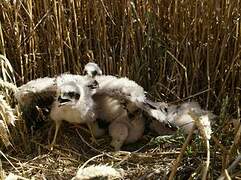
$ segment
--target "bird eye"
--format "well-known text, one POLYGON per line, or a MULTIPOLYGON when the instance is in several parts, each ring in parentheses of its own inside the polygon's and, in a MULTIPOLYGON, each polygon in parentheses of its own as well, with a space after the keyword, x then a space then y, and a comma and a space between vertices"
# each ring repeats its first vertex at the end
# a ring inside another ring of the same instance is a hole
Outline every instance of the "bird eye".
POLYGON ((93 71, 91 71, 92 77, 95 77, 97 75, 97 71, 95 70, 93 71))
POLYGON ((72 99, 74 99, 78 100, 80 98, 80 94, 72 91, 70 92, 69 92, 65 94, 63 94, 72 99))
POLYGON ((75 99, 78 100, 80 98, 80 94, 78 93, 75 94, 75 99))
POLYGON ((67 93, 70 98, 76 97, 75 96, 75 94, 77 93, 73 92, 69 92, 67 93))

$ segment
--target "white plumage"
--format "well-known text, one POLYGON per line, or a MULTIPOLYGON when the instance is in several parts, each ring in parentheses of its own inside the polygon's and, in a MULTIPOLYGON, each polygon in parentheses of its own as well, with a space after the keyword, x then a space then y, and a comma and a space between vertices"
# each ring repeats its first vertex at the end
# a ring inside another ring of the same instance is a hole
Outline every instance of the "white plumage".
MULTIPOLYGON (((35 121, 31 117, 36 118, 35 114, 37 110, 36 111, 36 106, 43 108, 49 108, 50 112, 49 114, 51 119, 55 122, 56 126, 55 132, 52 144, 54 144, 56 139, 59 128, 63 120, 67 121, 71 123, 86 123, 95 121, 94 104, 92 97, 93 93, 95 93, 96 81, 85 76, 74 75, 68 74, 64 74, 55 78, 40 78, 36 80, 31 81, 24 85, 20 87, 15 96, 23 110, 24 116, 28 118, 28 121, 35 121), (31 115, 29 119, 29 114, 31 115), (33 115, 30 114, 33 113, 33 115)), ((28 122, 28 124, 32 125, 32 122, 28 122)))
POLYGON ((92 97, 92 95, 95 91, 89 87, 92 82, 87 80, 85 77, 78 78, 78 76, 75 76, 66 74, 59 77, 57 77, 57 87, 58 87, 56 99, 53 103, 51 109, 50 114, 50 118, 56 122, 56 128, 54 138, 52 144, 56 143, 55 142, 59 127, 60 127, 62 120, 72 123, 87 123, 95 121, 94 104, 92 97))
POLYGON ((86 64, 84 68, 84 73, 88 75, 88 76, 93 78, 94 77, 97 75, 102 75, 102 71, 97 64, 91 62, 87 64, 86 64))
POLYGON ((140 112, 137 107, 133 107, 133 105, 132 104, 128 104, 126 108, 126 111, 114 120, 111 123, 109 127, 109 133, 112 138, 111 145, 112 146, 113 146, 116 151, 120 150, 123 144, 133 143, 140 139, 142 136, 144 132, 145 126, 145 121, 141 110, 140 112))
POLYGON ((28 126, 37 126, 39 122, 35 120, 37 116, 39 107, 43 109, 50 109, 46 111, 50 118, 55 122, 56 126, 55 132, 52 144, 55 142, 61 122, 64 120, 73 123, 86 123, 91 127, 94 135, 99 136, 104 134, 105 129, 100 129, 96 120, 99 119, 109 123, 109 134, 112 138, 111 144, 117 151, 121 148, 123 144, 131 143, 136 141, 142 137, 144 131, 145 119, 142 114, 144 112, 155 120, 151 124, 151 128, 158 132, 165 130, 164 124, 170 124, 180 127, 187 133, 191 130, 194 124, 194 120, 190 114, 193 112, 200 115, 201 118, 206 118, 207 115, 215 116, 207 111, 202 110, 199 104, 195 102, 187 102, 180 105, 172 105, 168 107, 165 103, 155 103, 149 100, 146 96, 143 88, 133 81, 126 78, 118 78, 114 76, 106 75, 102 75, 101 69, 94 63, 88 63, 85 67, 86 76, 67 74, 63 74, 55 78, 46 77, 33 80, 18 88, 15 96, 21 107, 28 126))
POLYGON ((212 119, 216 116, 210 112, 202 109, 198 103, 196 102, 186 102, 179 105, 172 105, 168 107, 167 120, 173 124, 174 124, 180 128, 186 133, 189 133, 194 125, 197 124, 193 121, 195 121, 191 115, 191 113, 193 113, 202 119, 205 118, 212 119))

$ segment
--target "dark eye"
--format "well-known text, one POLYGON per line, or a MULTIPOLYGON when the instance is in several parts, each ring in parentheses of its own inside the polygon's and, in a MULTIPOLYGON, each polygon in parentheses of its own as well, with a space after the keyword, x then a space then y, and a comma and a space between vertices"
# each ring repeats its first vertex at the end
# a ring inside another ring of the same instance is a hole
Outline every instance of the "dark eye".
POLYGON ((67 93, 67 94, 69 98, 78 100, 80 98, 80 94, 72 91, 70 92, 67 93))
POLYGON ((75 97, 75 94, 77 93, 73 92, 68 92, 68 96, 71 98, 75 97))
POLYGON ((91 71, 92 76, 95 77, 97 75, 97 71, 95 70, 93 71, 91 71))
POLYGON ((75 99, 78 100, 80 98, 80 94, 76 93, 75 95, 75 99))

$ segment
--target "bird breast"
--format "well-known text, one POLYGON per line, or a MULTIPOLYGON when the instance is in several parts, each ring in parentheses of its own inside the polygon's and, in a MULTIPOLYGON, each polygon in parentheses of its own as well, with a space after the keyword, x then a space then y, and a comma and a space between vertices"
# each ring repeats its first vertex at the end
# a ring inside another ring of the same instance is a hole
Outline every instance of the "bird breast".
POLYGON ((144 132, 145 125, 144 120, 144 116, 143 118, 142 114, 136 114, 135 117, 134 116, 132 120, 131 118, 130 125, 132 126, 129 126, 128 136, 125 142, 126 144, 135 142, 141 138, 144 132))
POLYGON ((60 121, 64 120, 71 123, 83 123, 90 122, 95 120, 95 114, 93 110, 90 109, 92 108, 85 108, 74 105, 75 106, 69 105, 65 105, 61 106, 60 107, 58 102, 54 102, 53 106, 50 113, 50 118, 54 120, 55 121, 60 121))
POLYGON ((121 138, 121 136, 123 136, 124 126, 127 130, 127 136, 124 141, 125 144, 131 143, 135 142, 141 138, 144 132, 144 124, 145 126, 144 119, 142 113, 137 113, 130 119, 127 114, 128 113, 124 113, 112 122, 109 128, 109 131, 112 137, 121 138), (123 132, 122 130, 123 128, 123 132))
POLYGON ((112 122, 114 120, 118 117, 125 113, 125 111, 119 100, 116 99, 108 96, 102 95, 98 95, 100 96, 94 96, 95 107, 96 113, 98 118, 104 120, 108 122, 112 122))

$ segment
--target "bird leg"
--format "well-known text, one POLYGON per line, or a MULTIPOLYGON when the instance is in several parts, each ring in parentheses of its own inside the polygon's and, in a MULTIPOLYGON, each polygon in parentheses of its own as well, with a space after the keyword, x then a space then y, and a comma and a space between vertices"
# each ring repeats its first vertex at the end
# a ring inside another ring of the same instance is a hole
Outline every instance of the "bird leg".
POLYGON ((50 149, 53 150, 53 147, 56 141, 57 136, 61 123, 61 121, 55 121, 55 130, 54 137, 50 146, 50 149))
POLYGON ((112 138, 111 144, 110 144, 113 148, 114 146, 115 151, 119 151, 127 138, 129 133, 128 130, 128 128, 126 124, 122 122, 115 122, 115 121, 111 123, 109 127, 109 134, 112 138))
POLYGON ((123 144, 124 144, 124 140, 117 138, 114 139, 113 138, 110 144, 114 149, 116 151, 120 151, 123 144))
POLYGON ((97 146, 98 144, 98 143, 95 137, 96 132, 95 134, 94 130, 96 125, 95 122, 89 122, 87 123, 87 127, 88 127, 90 131, 91 137, 92 142, 96 144, 97 146))

